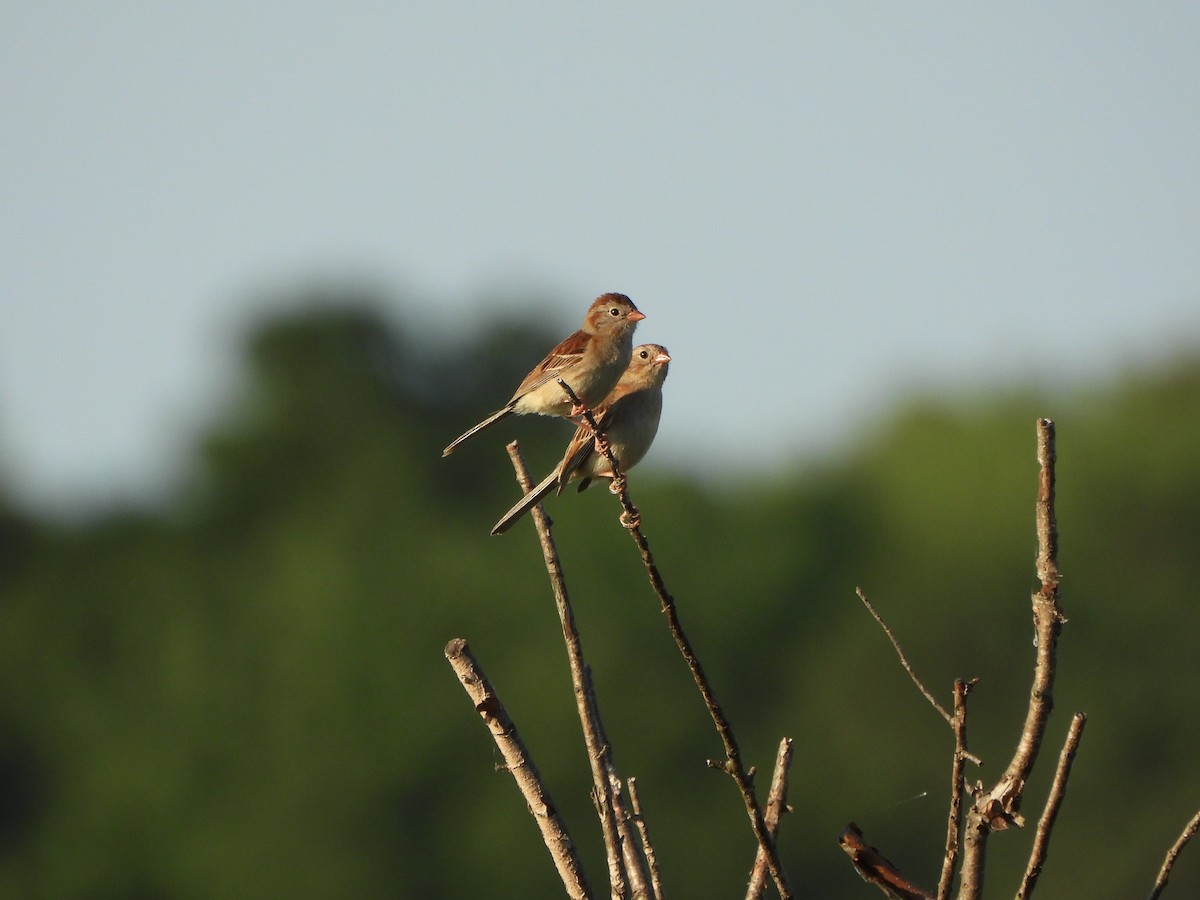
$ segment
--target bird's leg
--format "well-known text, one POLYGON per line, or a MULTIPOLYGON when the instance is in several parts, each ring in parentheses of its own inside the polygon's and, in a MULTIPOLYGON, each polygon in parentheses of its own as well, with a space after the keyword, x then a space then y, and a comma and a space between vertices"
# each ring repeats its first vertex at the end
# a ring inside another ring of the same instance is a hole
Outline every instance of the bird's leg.
POLYGON ((590 412, 590 408, 581 401, 572 407, 571 416, 574 417, 578 425, 588 424, 592 428, 594 437, 594 446, 595 450, 598 454, 603 455, 609 450, 610 444, 604 432, 598 426, 593 426, 584 415, 585 412, 590 412))

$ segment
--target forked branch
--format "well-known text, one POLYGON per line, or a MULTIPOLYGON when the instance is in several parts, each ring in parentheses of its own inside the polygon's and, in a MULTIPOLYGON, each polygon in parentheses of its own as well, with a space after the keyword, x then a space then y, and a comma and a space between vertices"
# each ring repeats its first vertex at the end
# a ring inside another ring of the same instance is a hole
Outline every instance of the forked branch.
POLYGON ((964 778, 965 761, 969 755, 967 749, 967 709, 966 702, 971 690, 977 682, 974 678, 969 683, 957 678, 954 687, 954 712, 951 722, 955 737, 955 746, 952 764, 951 796, 948 817, 946 846, 937 894, 938 900, 948 900, 951 891, 959 857, 961 828, 961 810, 965 783, 964 778))
POLYGON ((663 900, 663 893, 660 874, 654 849, 650 838, 648 826, 643 815, 639 796, 637 790, 636 778, 630 777, 627 782, 627 787, 641 846, 642 852, 646 859, 649 871, 654 900, 663 900))
MULTIPOLYGON (((1019 811, 1023 792, 1040 749, 1052 707, 1057 658, 1057 643, 1065 617, 1058 603, 1057 532, 1055 509, 1055 434, 1052 420, 1037 420, 1037 458, 1040 465, 1036 507, 1037 558, 1036 569, 1041 588, 1032 597, 1036 652, 1027 715, 1012 759, 994 787, 987 791, 980 783, 973 789, 961 836, 960 900, 978 900, 983 888, 987 838, 991 832, 1024 823, 1019 811)), ((966 699, 973 682, 955 681, 955 710, 952 715, 940 706, 913 671, 900 644, 861 590, 857 594, 887 635, 907 673, 927 700, 954 729, 955 737, 951 799, 944 860, 937 895, 940 900, 947 900, 952 888, 960 844, 960 811, 964 793, 963 760, 978 762, 966 749, 966 699)), ((1076 717, 1060 758, 1055 782, 1036 833, 1032 853, 1018 897, 1025 898, 1031 893, 1044 862, 1047 847, 1085 719, 1081 713, 1076 717)), ((894 890, 890 885, 894 867, 882 866, 882 875, 873 870, 866 874, 856 859, 860 874, 888 892, 894 890)), ((849 853, 862 834, 849 827, 840 840, 849 853)), ((859 855, 877 865, 877 852, 870 848, 855 850, 859 855)))
MULTIPOLYGON (((778 750, 767 802, 765 817, 767 827, 773 840, 777 839, 778 831, 783 814, 792 810, 787 803, 788 777, 792 760, 792 739, 786 737, 781 740, 778 750)), ((757 851, 748 886, 746 900, 757 900, 761 897, 766 884, 767 870, 765 853, 760 845, 757 851)))
MULTIPOLYGON (((781 900, 790 900, 794 895, 779 860, 774 840, 767 828, 762 809, 756 798, 751 776, 744 766, 736 737, 716 698, 712 687, 681 625, 674 600, 666 589, 661 575, 655 564, 648 542, 640 526, 640 514, 630 497, 625 479, 607 442, 602 442, 601 448, 613 472, 613 484, 623 508, 621 520, 635 541, 647 572, 651 585, 659 599, 671 633, 696 683, 724 746, 726 761, 718 766, 733 778, 741 794, 755 836, 766 857, 766 863, 781 900)), ((582 415, 595 436, 602 435, 591 411, 585 408, 582 415)), ((559 379, 558 383, 574 403, 581 405, 577 396, 565 380, 559 379)))
POLYGON ((991 832, 1025 824, 1019 812, 1023 791, 1041 746, 1052 707, 1057 660, 1057 644, 1065 616, 1058 603, 1057 532, 1055 508, 1055 433, 1053 421, 1044 418, 1037 420, 1037 458, 1040 466, 1036 508, 1036 527, 1038 546, 1036 566, 1040 587, 1032 596, 1036 652, 1033 678, 1026 717, 1014 756, 995 786, 988 790, 977 788, 966 820, 960 900, 978 900, 982 892, 987 839, 991 832))
MULTIPOLYGON (((923 683, 914 670, 908 660, 899 641, 860 587, 856 589, 856 594, 888 638, 897 654, 901 664, 919 691, 952 729, 956 728, 955 717, 945 710, 923 683)), ((981 760, 976 756, 967 752, 965 746, 962 748, 963 758, 970 761, 977 765, 982 765, 981 760)))
MULTIPOLYGON (((602 723, 589 669, 584 660, 581 641, 575 622, 560 561, 546 515, 538 503, 532 511, 553 593, 567 651, 570 673, 593 779, 594 796, 605 842, 613 896, 618 898, 627 896, 630 890, 634 899, 651 897, 650 877, 645 861, 632 837, 628 816, 623 807, 620 782, 612 758, 611 748, 602 723)), ((532 485, 518 445, 514 440, 507 447, 521 490, 527 493, 532 485)))

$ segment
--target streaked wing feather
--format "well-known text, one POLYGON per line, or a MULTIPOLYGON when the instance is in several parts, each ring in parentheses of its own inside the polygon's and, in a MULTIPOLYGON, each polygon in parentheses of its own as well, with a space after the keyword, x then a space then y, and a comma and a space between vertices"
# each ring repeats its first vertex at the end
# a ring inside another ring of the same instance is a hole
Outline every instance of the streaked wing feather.
POLYGON ((578 363, 583 357, 590 339, 589 335, 579 330, 567 338, 554 348, 526 377, 513 395, 513 401, 560 376, 578 363))

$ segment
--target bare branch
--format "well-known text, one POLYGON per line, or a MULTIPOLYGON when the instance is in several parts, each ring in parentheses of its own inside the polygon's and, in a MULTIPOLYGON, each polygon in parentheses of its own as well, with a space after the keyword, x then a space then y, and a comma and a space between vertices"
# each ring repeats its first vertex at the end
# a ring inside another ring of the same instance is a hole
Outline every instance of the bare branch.
POLYGON ((648 828, 642 813, 641 805, 636 786, 636 778, 630 777, 627 781, 631 804, 640 840, 641 849, 646 859, 649 870, 651 886, 654 900, 663 900, 663 895, 660 875, 648 828))
MULTIPOLYGON (((669 628, 703 698, 726 751, 726 762, 719 767, 733 778, 742 796, 756 839, 766 855, 767 864, 781 900, 789 900, 794 896, 780 862, 774 842, 766 827, 762 809, 756 798, 750 774, 745 769, 733 730, 716 699, 715 694, 680 623, 674 600, 668 592, 653 559, 648 543, 640 527, 640 513, 630 498, 626 482, 607 442, 602 442, 601 448, 613 472, 612 485, 623 507, 621 522, 630 532, 638 548, 653 588, 667 617, 669 628)), ((597 437, 601 435, 591 411, 584 408, 582 416, 597 437)), ((573 401, 578 404, 578 398, 565 380, 559 379, 558 383, 573 401)))
POLYGON ((891 900, 934 900, 934 896, 906 879, 899 871, 897 867, 864 841, 862 831, 853 822, 848 824, 839 837, 839 844, 850 857, 855 869, 863 880, 878 887, 891 900))
POLYGON ((1161 867, 1153 889, 1148 896, 1148 900, 1156 900, 1166 886, 1172 869, 1178 857, 1184 848, 1200 829, 1200 811, 1198 811, 1188 823, 1176 841, 1168 852, 1161 867))
MULTIPOLYGON (((892 644, 898 656, 900 663, 923 696, 950 726, 954 729, 954 721, 952 715, 945 710, 921 681, 909 663, 899 641, 860 587, 857 587, 856 594, 875 620, 880 626, 892 644)), ((977 765, 982 765, 982 761, 976 756, 966 751, 964 747, 965 758, 977 765)))
MULTIPOLYGON (((754 834, 766 856, 767 865, 782 900, 789 900, 793 895, 780 863, 773 838, 767 831, 761 807, 757 801, 751 777, 744 766, 735 734, 716 698, 715 693, 680 623, 674 600, 666 590, 645 537, 638 525, 634 525, 630 530, 640 552, 651 582, 666 614, 669 628, 679 650, 691 672, 724 746, 727 761, 720 768, 732 777, 741 793, 754 834)), ((627 491, 622 487, 623 504, 628 509, 633 506, 627 499, 627 491)))
POLYGON ((1086 715, 1077 712, 1072 720, 1064 745, 1060 753, 1055 775, 1046 805, 1037 827, 1030 858, 1021 886, 1016 895, 1017 900, 1027 900, 1031 896, 1045 862, 1050 836, 1066 791, 1067 782, 1086 722, 1086 715))
POLYGON ((978 900, 982 891, 987 839, 991 831, 1007 828, 1011 824, 1024 825, 1019 812, 1023 789, 1038 755, 1052 707, 1057 658, 1057 643, 1065 617, 1058 603, 1057 534, 1055 511, 1055 432, 1052 420, 1040 418, 1037 422, 1039 481, 1036 509, 1038 548, 1036 567, 1041 587, 1032 597, 1036 652, 1034 673, 1026 719, 1013 758, 995 786, 986 792, 981 786, 973 792, 973 804, 967 815, 960 900, 978 900))
MULTIPOLYGON (((785 737, 780 741, 764 816, 766 825, 773 840, 777 838, 779 825, 784 813, 791 811, 786 801, 789 772, 792 759, 792 739, 785 737)), ((765 887, 767 874, 766 858, 761 846, 757 850, 745 900, 759 900, 765 887)))
POLYGON ((901 664, 913 682, 926 699, 948 724, 953 724, 951 714, 944 709, 921 681, 909 663, 900 644, 889 627, 866 596, 861 587, 857 587, 855 592, 861 601, 882 629, 892 644, 899 658, 901 664))
POLYGON ((947 828, 946 849, 937 894, 938 900, 948 900, 952 886, 959 855, 962 798, 964 790, 964 763, 968 756, 966 747, 967 739, 966 700, 977 681, 973 678, 969 683, 957 678, 954 687, 954 712, 951 723, 955 736, 955 746, 952 767, 952 786, 947 828))
POLYGON ((609 780, 614 812, 622 847, 632 900, 652 900, 652 882, 648 868, 648 862, 642 851, 641 844, 632 822, 636 817, 627 812, 624 806, 624 789, 610 758, 605 761, 605 767, 609 780))
MULTIPOLYGON (((649 896, 648 879, 641 856, 623 839, 622 831, 626 829, 618 780, 612 760, 610 746, 603 727, 589 669, 584 660, 581 641, 575 623, 560 562, 547 517, 539 503, 532 512, 553 592, 566 646, 573 687, 593 778, 594 793, 606 848, 613 898, 628 897, 627 878, 636 898, 649 896)), ((507 448, 521 489, 526 493, 530 488, 530 479, 518 445, 514 440, 507 448)))
POLYGON ((588 900, 592 896, 572 841, 540 776, 501 700, 472 655, 465 639, 454 639, 445 647, 445 654, 455 673, 490 731, 536 822, 569 896, 575 900, 588 900))

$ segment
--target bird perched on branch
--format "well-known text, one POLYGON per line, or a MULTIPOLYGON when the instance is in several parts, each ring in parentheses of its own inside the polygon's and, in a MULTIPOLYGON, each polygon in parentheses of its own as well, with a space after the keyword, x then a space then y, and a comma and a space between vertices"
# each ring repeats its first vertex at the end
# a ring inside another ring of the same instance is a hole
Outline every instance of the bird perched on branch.
POLYGON ((645 317, 627 296, 617 293, 606 293, 595 300, 589 308, 582 327, 559 344, 526 376, 507 404, 459 436, 444 449, 442 456, 448 456, 463 442, 512 414, 579 415, 583 409, 576 407, 557 382, 560 378, 567 382, 585 407, 590 408, 601 402, 611 392, 630 362, 632 350, 632 338, 636 323, 645 317))
MULTIPOLYGON (((634 349, 630 363, 617 385, 599 408, 593 411, 598 427, 605 436, 622 474, 638 463, 648 451, 656 435, 662 408, 662 387, 667 375, 670 358, 665 348, 656 344, 645 344, 634 349)), ((490 531, 494 535, 504 533, 531 508, 556 488, 559 494, 570 481, 581 480, 578 491, 586 489, 594 478, 613 478, 614 474, 607 458, 596 446, 596 438, 585 422, 578 427, 559 465, 506 514, 490 531)))

